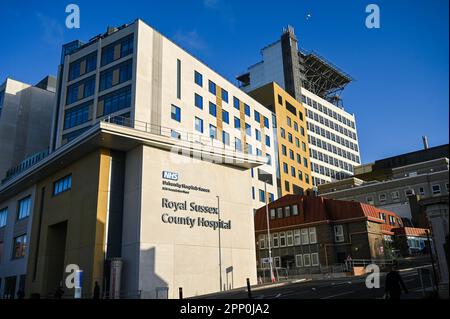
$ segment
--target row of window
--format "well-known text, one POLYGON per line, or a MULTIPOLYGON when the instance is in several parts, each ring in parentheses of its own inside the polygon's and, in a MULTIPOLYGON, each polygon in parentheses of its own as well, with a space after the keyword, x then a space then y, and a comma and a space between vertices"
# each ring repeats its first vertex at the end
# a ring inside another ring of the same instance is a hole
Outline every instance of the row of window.
POLYGON ((129 55, 133 53, 134 43, 134 35, 132 34, 125 37, 103 48, 102 47, 101 66, 106 65, 114 61, 129 55))
POLYGON ((297 122, 296 121, 292 121, 290 117, 288 115, 286 120, 287 122, 287 126, 293 128, 296 132, 300 132, 302 136, 305 136, 305 131, 303 126, 299 126, 297 122))
MULTIPOLYGON (((263 123, 266 128, 269 128, 269 119, 266 117, 261 115, 258 111, 254 110, 254 118, 256 122, 261 123, 261 119, 263 119, 263 123)), ((201 87, 203 87, 203 76, 199 71, 194 71, 194 82, 201 87)), ((216 96, 217 94, 217 86, 213 81, 209 80, 208 83, 208 88, 209 92, 216 96)), ((203 98, 195 92, 195 105, 201 109, 203 109, 203 98)), ((227 103, 229 102, 229 97, 228 93, 225 89, 221 88, 221 100, 227 103)), ((233 97, 233 107, 240 111, 240 107, 241 103, 237 97, 233 97)), ((250 117, 251 115, 250 106, 244 103, 244 112, 246 116, 250 117)))
MULTIPOLYGON (((315 138, 311 136, 308 136, 308 140, 310 141, 310 145, 316 146, 321 148, 326 151, 342 157, 355 163, 360 163, 360 159, 358 155, 355 155, 340 148, 315 138)), ((321 161, 334 165, 334 166, 343 168, 339 163, 337 159, 329 155, 321 153, 322 152, 310 148, 310 157, 318 159, 321 161)), ((350 168, 346 170, 352 171, 352 164, 347 164, 350 168)))
MULTIPOLYGON (((330 177, 333 179, 340 180, 347 178, 351 176, 351 174, 341 171, 339 172, 329 168, 316 163, 313 161, 311 161, 311 171, 316 173, 330 177)), ((340 161, 339 160, 339 164, 342 165, 341 169, 344 169, 352 171, 353 167, 344 162, 340 161)), ((319 185, 326 182, 325 180, 317 179, 318 180, 316 185, 319 185)))
POLYGON ((65 111, 64 124, 64 130, 83 124, 89 121, 90 114, 90 110, 93 104, 93 100, 87 102, 80 105, 78 105, 65 111))
MULTIPOLYGON (((300 154, 296 153, 291 149, 289 149, 289 158, 294 161, 294 160, 298 161, 296 162, 301 165, 301 158, 300 154), (295 153, 295 157, 294 155, 295 153)), ((282 155, 287 156, 287 150, 286 146, 282 144, 282 155)), ((307 158, 303 157, 303 166, 308 167, 308 162, 307 158)))
POLYGON ((352 150, 358 153, 359 149, 359 148, 357 144, 350 141, 318 126, 311 123, 307 122, 307 126, 309 131, 317 134, 328 139, 352 150))
MULTIPOLYGON (((24 257, 26 252, 27 242, 27 234, 23 234, 18 236, 14 237, 13 242, 12 259, 16 259, 24 257)), ((0 264, 2 263, 3 259, 4 243, 0 241, 0 264)))
POLYGON ((322 112, 332 118, 344 124, 353 129, 355 129, 355 123, 351 120, 344 117, 329 108, 328 108, 320 103, 317 102, 304 95, 302 95, 302 102, 307 104, 307 105, 311 106, 315 109, 316 109, 320 112, 322 112))
POLYGON ((67 191, 71 189, 72 185, 72 175, 68 175, 54 182, 53 189, 53 195, 55 196, 67 191))
POLYGON ((66 104, 68 105, 77 102, 77 101, 91 96, 94 95, 95 89, 95 76, 93 76, 88 78, 71 85, 67 88, 66 104))
MULTIPOLYGON (((331 129, 348 137, 356 141, 357 141, 357 138, 356 133, 353 132, 332 121, 328 121, 328 119, 324 118, 316 113, 308 109, 307 113, 307 117, 326 126, 331 129)), ((310 131, 314 131, 314 126, 310 125, 308 128, 310 131)), ((316 126, 316 132, 317 130, 317 124, 316 126)))
MULTIPOLYGON (((309 254, 299 254, 295 255, 295 257, 296 267, 300 268, 304 267, 319 266, 319 254, 317 253, 313 253, 309 254)), ((277 268, 283 267, 282 266, 281 261, 281 257, 278 256, 273 258, 273 266, 277 268)), ((268 264, 263 262, 262 267, 264 268, 268 268, 268 264)))
POLYGON ((100 73, 100 77, 99 88, 99 92, 110 88, 116 85, 129 81, 132 77, 132 59, 129 60, 111 68, 100 73))
MULTIPOLYGON (((296 246, 313 244, 317 244, 317 233, 315 227, 305 228, 292 230, 283 232, 279 232, 270 234, 270 248, 276 248, 292 246, 296 246)), ((259 249, 268 249, 269 247, 268 237, 265 233, 258 236, 259 249)))
MULTIPOLYGON (((18 201, 16 216, 17 216, 17 221, 22 220, 28 217, 29 217, 31 210, 31 196, 28 196, 18 201)), ((0 228, 5 227, 7 223, 8 209, 7 207, 0 209, 0 228)))
MULTIPOLYGON (((287 134, 287 139, 289 143, 293 144, 294 142, 293 135, 290 133, 287 134)), ((280 128, 280 136, 284 139, 286 139, 286 134, 284 129, 282 128, 280 128)), ((297 148, 300 148, 300 141, 296 136, 295 138, 295 144, 297 148)), ((303 142, 301 142, 301 144, 302 150, 306 152, 307 148, 306 149, 306 144, 303 142)))
MULTIPOLYGON (((266 203, 266 198, 264 190, 259 189, 259 201, 263 203, 266 203)), ((269 195, 268 202, 270 203, 274 201, 275 199, 273 194, 269 192, 268 195, 269 195)), ((256 187, 252 187, 252 197, 254 201, 256 199, 255 188, 256 187)))
POLYGON ((71 63, 69 67, 69 71, 68 80, 71 81, 81 76, 82 75, 86 74, 95 70, 97 66, 97 51, 94 52, 75 61, 71 63))
MULTIPOLYGON (((431 191, 432 195, 441 195, 442 192, 440 184, 432 184, 431 187, 431 191)), ((396 201, 400 200, 400 191, 393 191, 391 192, 390 193, 390 198, 392 201, 396 201)), ((387 193, 382 193, 378 194, 378 199, 380 203, 384 203, 388 200, 388 196, 387 193)), ((416 194, 414 189, 410 188, 405 190, 404 191, 405 197, 411 196, 416 194)), ((369 204, 374 205, 375 203, 374 198, 372 195, 366 197, 366 202, 369 204)), ((418 195, 422 195, 422 196, 426 195, 425 187, 422 186, 418 188, 418 195)), ((449 185, 447 182, 445 186, 448 193, 449 190, 449 185)))

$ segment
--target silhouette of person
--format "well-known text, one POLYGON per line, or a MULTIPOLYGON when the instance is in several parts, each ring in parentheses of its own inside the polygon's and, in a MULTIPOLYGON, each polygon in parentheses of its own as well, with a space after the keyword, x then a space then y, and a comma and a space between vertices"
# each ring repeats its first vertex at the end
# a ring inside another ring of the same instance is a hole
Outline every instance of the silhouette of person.
POLYGON ((385 284, 385 291, 387 299, 396 299, 394 300, 400 299, 401 293, 402 295, 402 289, 406 295, 408 292, 406 287, 399 272, 397 270, 397 263, 394 263, 391 267, 391 268, 390 272, 386 275, 385 284))
POLYGON ((93 294, 93 299, 100 299, 100 287, 97 281, 95 281, 94 289, 93 294))
POLYGON ((61 299, 63 295, 64 291, 61 284, 57 287, 57 288, 54 294, 54 298, 57 299, 61 299))

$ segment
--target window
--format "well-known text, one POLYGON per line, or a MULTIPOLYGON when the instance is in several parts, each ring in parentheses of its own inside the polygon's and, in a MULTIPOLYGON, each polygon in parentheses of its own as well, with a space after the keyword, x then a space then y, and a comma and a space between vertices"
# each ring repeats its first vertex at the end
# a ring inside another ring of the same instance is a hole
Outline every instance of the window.
POLYGON ((222 118, 223 122, 229 124, 229 115, 228 111, 224 110, 222 110, 222 118))
POLYGON ((245 115, 250 117, 250 106, 246 104, 244 104, 244 109, 245 115))
POLYGON ((254 113, 255 121, 259 123, 260 123, 260 114, 259 112, 255 110, 254 113))
POLYGON ((224 144, 229 146, 230 144, 230 138, 229 133, 228 133, 224 131, 222 133, 222 141, 224 144))
POLYGON ((252 187, 252 199, 255 200, 255 189, 256 188, 252 187))
POLYGON ((381 202, 385 202, 386 200, 386 194, 384 193, 380 194, 379 195, 379 201, 381 202))
POLYGON ((298 214, 298 207, 297 205, 293 205, 292 208, 292 214, 293 216, 297 216, 298 214))
POLYGON ((276 212, 274 208, 270 209, 270 219, 272 219, 272 220, 276 218, 276 212))
POLYGON ((194 79, 195 83, 201 87, 203 86, 203 78, 202 74, 197 71, 194 71, 194 79))
POLYGON ((385 213, 379 213, 379 215, 380 219, 381 219, 386 222, 386 217, 385 213))
POLYGON ((293 143, 293 137, 291 133, 288 133, 288 141, 291 143, 293 143))
POLYGON ((341 225, 336 225, 334 226, 335 242, 343 242, 344 240, 343 226, 341 225))
POLYGON ((131 59, 123 63, 101 72, 100 77, 99 87, 99 91, 103 91, 121 83, 125 82, 131 79, 132 75, 132 61, 131 59))
POLYGON ((441 189, 440 185, 436 184, 434 185, 432 185, 432 193, 433 195, 437 195, 441 194, 441 189))
POLYGON ((273 247, 275 248, 279 247, 279 244, 278 233, 274 233, 276 234, 273 234, 273 247))
POLYGON ((217 139, 217 131, 216 127, 210 124, 209 130, 210 138, 215 139, 217 139))
POLYGON ((293 233, 292 231, 288 231, 287 233, 286 231, 287 245, 288 246, 293 246, 293 233))
POLYGON ((228 102, 228 92, 226 90, 222 89, 221 91, 222 95, 222 100, 226 102, 227 104, 228 102))
POLYGON ((178 132, 174 130, 171 130, 171 137, 175 139, 181 139, 181 134, 178 132))
POLYGON ((259 248, 261 249, 265 249, 266 245, 265 246, 266 242, 265 237, 267 236, 263 235, 259 235, 259 248))
POLYGON ((296 177, 296 171, 295 167, 291 166, 291 175, 292 177, 296 177))
POLYGON ((295 256, 296 266, 297 267, 303 267, 303 259, 301 254, 299 254, 295 256))
POLYGON ((64 130, 83 124, 89 121, 89 117, 90 109, 93 105, 93 101, 89 101, 89 102, 76 106, 65 111, 64 120, 64 130))
POLYGON ((290 206, 286 206, 285 209, 285 217, 290 217, 291 215, 291 213, 290 206))
POLYGON ((285 163, 283 163, 283 172, 287 174, 288 174, 288 165, 285 163))
POLYGON ((274 257, 274 266, 278 268, 281 267, 281 261, 280 257, 274 257))
POLYGON ((171 119, 176 121, 181 122, 181 109, 178 107, 174 105, 172 105, 171 108, 171 119))
POLYGON ((285 138, 286 134, 285 136, 285 130, 282 128, 280 128, 280 136, 283 138, 285 138))
POLYGON ((395 192, 391 192, 391 196, 392 200, 398 200, 399 198, 399 192, 397 191, 393 191, 395 192))
POLYGON ((98 108, 97 113, 97 117, 110 114, 129 107, 131 106, 131 85, 126 87, 118 90, 103 96, 99 98, 98 108))
POLYGON ((294 245, 299 246, 297 245, 301 245, 301 234, 299 229, 295 230, 294 231, 294 245))
POLYGON ((317 239, 316 228, 314 227, 310 227, 309 230, 309 236, 310 244, 314 244, 317 243, 317 239))
POLYGON ((195 130, 201 133, 203 133, 203 120, 197 117, 195 117, 195 130))
POLYGON ((263 190, 259 190, 259 201, 265 203, 265 194, 263 190))
POLYGON ((292 122, 290 117, 287 117, 287 124, 290 128, 292 126, 292 122))
POLYGON ((264 117, 264 126, 267 128, 269 128, 269 119, 266 117, 264 117))
POLYGON ((290 192, 290 183, 287 181, 285 181, 285 190, 288 192, 290 192))
POLYGON ((265 137, 265 142, 266 146, 270 147, 271 143, 270 142, 270 137, 271 136, 267 135, 265 137))
POLYGON ((203 100, 202 96, 199 95, 195 93, 195 106, 199 108, 199 109, 203 109, 203 100))
POLYGON ((4 227, 5 225, 6 227, 7 221, 7 215, 8 213, 7 208, 4 208, 0 210, 0 228, 4 227))
POLYGON ((371 205, 375 204, 374 203, 374 201, 373 196, 370 196, 366 197, 366 202, 371 205))
POLYGON ((210 80, 209 81, 209 92, 215 95, 216 95, 216 84, 210 80))
POLYGON ((311 259, 310 254, 304 254, 303 257, 303 265, 306 267, 310 267, 311 265, 311 259))
POLYGON ((406 197, 414 195, 414 190, 412 189, 408 189, 404 191, 406 192, 405 193, 406 197))
POLYGON ((233 100, 233 105, 235 109, 240 110, 240 100, 238 98, 234 97, 233 100))
POLYGON ((209 114, 215 117, 216 117, 217 113, 217 108, 215 104, 211 102, 209 102, 209 114))
POLYGON ((250 136, 252 135, 251 132, 251 128, 250 124, 246 123, 245 124, 245 129, 246 135, 250 136))
POLYGON ((97 51, 94 52, 76 61, 71 63, 69 67, 69 76, 68 80, 71 81, 77 78, 82 75, 89 73, 96 69, 97 63, 97 51), (83 71, 81 67, 81 66, 83 63, 83 71))
POLYGON ((314 266, 319 266, 319 257, 318 253, 312 253, 311 256, 311 265, 314 266))
POLYGON ((102 48, 101 65, 103 66, 112 62, 120 58, 122 58, 132 53, 133 53, 133 46, 134 38, 133 34, 119 40, 114 43, 102 48), (120 51, 116 51, 116 47, 120 47, 120 51))
POLYGON ((18 202, 18 210, 17 219, 20 220, 21 220, 28 217, 30 215, 31 207, 31 196, 29 196, 23 199, 18 202))
POLYGON ((309 241, 308 228, 305 228, 301 229, 301 239, 302 245, 310 244, 309 243, 309 241))
POLYGON ((421 195, 425 195, 425 188, 423 187, 419 187, 419 194, 421 195))
POLYGON ((281 208, 277 208, 277 218, 283 218, 283 208, 279 207, 281 208))
POLYGON ((257 129, 255 129, 255 133, 256 139, 257 141, 261 141, 261 132, 257 129))
POLYGON ((282 247, 285 247, 286 245, 286 237, 285 232, 281 232, 279 235, 280 241, 280 245, 278 246, 282 247))
POLYGON ((239 138, 235 138, 235 149, 239 151, 242 151, 242 143, 240 139, 239 138))
POLYGON ((238 117, 234 117, 234 126, 236 129, 240 129, 241 127, 241 123, 239 118, 238 117))
POLYGON ((67 89, 66 104, 68 105, 74 103, 79 100, 86 98, 93 95, 94 94, 95 86, 95 75, 84 80, 78 82, 69 86, 67 89))
POLYGON ((72 175, 68 175, 54 182, 53 189, 53 196, 55 196, 71 189, 72 183, 72 175))
POLYGON ((25 256, 25 254, 27 243, 27 235, 25 234, 14 238, 13 256, 13 259, 21 258, 25 256))

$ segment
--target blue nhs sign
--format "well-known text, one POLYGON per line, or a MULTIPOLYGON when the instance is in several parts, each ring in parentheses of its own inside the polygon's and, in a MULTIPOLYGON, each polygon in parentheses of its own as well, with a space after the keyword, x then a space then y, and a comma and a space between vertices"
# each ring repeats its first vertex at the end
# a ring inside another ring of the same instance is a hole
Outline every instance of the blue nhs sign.
POLYGON ((163 171, 162 174, 162 178, 165 179, 169 180, 178 181, 179 175, 178 173, 167 171, 163 171))

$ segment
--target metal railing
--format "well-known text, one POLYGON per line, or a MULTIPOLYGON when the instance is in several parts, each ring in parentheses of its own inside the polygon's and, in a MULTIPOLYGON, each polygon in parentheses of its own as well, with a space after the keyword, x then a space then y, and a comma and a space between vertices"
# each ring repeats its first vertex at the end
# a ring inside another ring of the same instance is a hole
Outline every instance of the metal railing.
POLYGON ((1 182, 2 184, 6 182, 22 172, 33 166, 42 160, 46 158, 49 154, 49 150, 45 150, 34 154, 30 156, 24 160, 18 165, 8 170, 5 177, 1 182))
POLYGON ((144 132, 166 137, 181 141, 197 144, 202 146, 206 146, 245 154, 249 154, 249 147, 246 145, 241 145, 240 149, 232 146, 230 140, 230 145, 219 140, 218 137, 219 130, 216 129, 216 136, 210 136, 189 132, 153 124, 147 122, 131 119, 127 117, 117 116, 109 116, 102 119, 102 122, 114 124, 131 128, 144 132))

